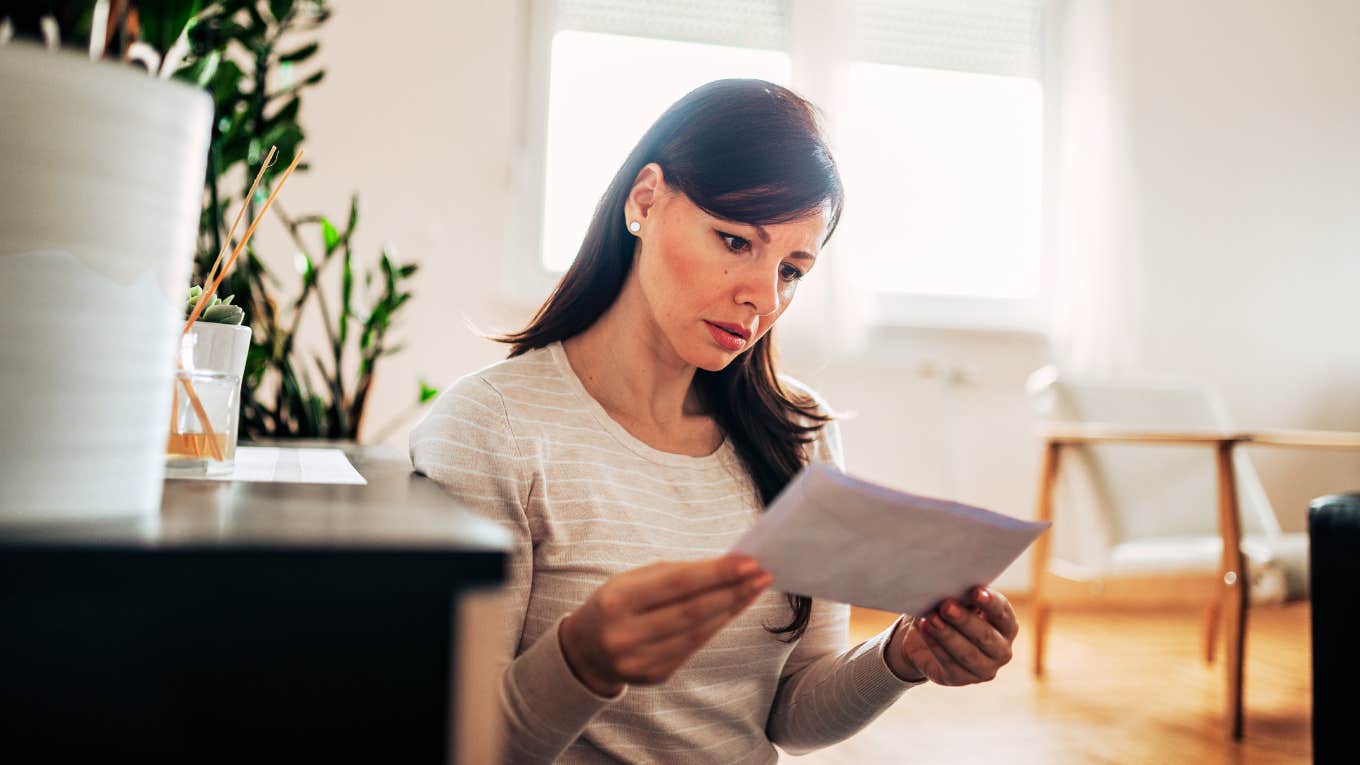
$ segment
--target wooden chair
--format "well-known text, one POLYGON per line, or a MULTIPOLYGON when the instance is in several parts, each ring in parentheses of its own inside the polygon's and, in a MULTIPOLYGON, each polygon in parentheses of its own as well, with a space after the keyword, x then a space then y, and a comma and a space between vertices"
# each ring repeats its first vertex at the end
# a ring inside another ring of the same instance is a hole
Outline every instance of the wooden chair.
POLYGON ((1220 622, 1226 647, 1228 728, 1234 739, 1242 734, 1242 675, 1248 604, 1252 601, 1278 601, 1306 597, 1307 536, 1283 533, 1247 455, 1234 447, 1258 436, 1231 430, 1221 402, 1205 388, 1181 383, 1111 383, 1063 379, 1052 366, 1032 373, 1026 390, 1043 423, 1043 449, 1037 518, 1055 521, 1053 529, 1036 543, 1033 565, 1035 674, 1042 675, 1050 616, 1054 605, 1098 602, 1150 606, 1195 606, 1205 609, 1203 657, 1213 663, 1220 622))

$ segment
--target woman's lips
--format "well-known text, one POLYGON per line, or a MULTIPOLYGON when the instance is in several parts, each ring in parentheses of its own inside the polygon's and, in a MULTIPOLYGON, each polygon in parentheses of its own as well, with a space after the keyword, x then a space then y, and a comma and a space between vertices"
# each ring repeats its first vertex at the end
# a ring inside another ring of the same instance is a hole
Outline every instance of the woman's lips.
POLYGON ((738 351, 745 347, 747 340, 712 323, 705 321, 705 323, 716 343, 727 351, 738 351))

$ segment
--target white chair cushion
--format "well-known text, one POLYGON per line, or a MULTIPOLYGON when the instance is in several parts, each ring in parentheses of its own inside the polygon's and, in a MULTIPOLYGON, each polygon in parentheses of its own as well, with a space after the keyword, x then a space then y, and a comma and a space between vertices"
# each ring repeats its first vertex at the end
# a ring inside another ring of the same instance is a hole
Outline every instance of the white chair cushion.
MULTIPOLYGON (((1213 574, 1218 568, 1222 552, 1221 539, 1215 536, 1196 536, 1192 537, 1148 538, 1120 543, 1112 547, 1102 574, 1114 577, 1189 574, 1213 574)), ((1250 594, 1252 602, 1274 602, 1305 597, 1307 592, 1307 535, 1302 533, 1265 536, 1257 534, 1244 536, 1242 545, 1250 579, 1250 594)))

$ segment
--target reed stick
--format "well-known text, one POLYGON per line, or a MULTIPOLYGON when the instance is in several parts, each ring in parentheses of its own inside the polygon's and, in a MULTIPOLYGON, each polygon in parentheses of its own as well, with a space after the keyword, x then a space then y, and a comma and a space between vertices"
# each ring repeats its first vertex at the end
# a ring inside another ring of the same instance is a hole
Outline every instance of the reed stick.
MULTIPOLYGON (((235 236, 237 228, 248 206, 248 202, 254 195, 257 187, 268 168, 272 166, 277 152, 277 146, 271 146, 244 199, 245 201, 240 207, 221 249, 204 280, 205 285, 212 282, 219 268, 231 247, 231 243, 235 236)), ((211 300, 211 295, 205 292, 206 297, 200 295, 200 300, 211 300)))
MULTIPOLYGON (((210 295, 215 293, 226 273, 230 270, 245 247, 260 222, 268 211, 283 186, 300 161, 304 153, 300 148, 293 160, 275 185, 262 208, 248 228, 233 252, 231 257, 212 283, 210 287, 205 287, 203 295, 210 295)), ((191 326, 199 317, 208 301, 201 298, 186 323, 183 334, 187 334, 191 326)))
MULTIPOLYGON (((213 263, 204 281, 205 285, 212 282, 228 250, 250 201, 266 171, 273 163, 277 150, 277 146, 271 146, 234 219, 225 242, 213 263)), ((190 381, 186 379, 183 383, 190 403, 200 420, 205 433, 210 452, 220 462, 223 458, 222 452, 216 446, 216 435, 210 421, 206 419, 206 412, 190 381)), ((172 426, 178 422, 179 390, 180 386, 178 382, 173 388, 172 411, 172 426)), ((195 306, 195 313, 200 312, 216 292, 204 290, 195 306)), ((193 448, 194 456, 200 456, 196 442, 190 441, 193 448)), ((177 355, 177 370, 183 371, 183 361, 177 355)), ((191 318, 182 334, 186 333, 193 320, 191 318)))

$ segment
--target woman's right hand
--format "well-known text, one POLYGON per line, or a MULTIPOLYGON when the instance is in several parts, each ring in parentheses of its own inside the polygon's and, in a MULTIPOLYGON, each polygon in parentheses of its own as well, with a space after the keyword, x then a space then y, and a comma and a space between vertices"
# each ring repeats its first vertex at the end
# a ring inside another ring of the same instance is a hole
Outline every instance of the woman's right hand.
POLYGON ((614 696, 626 684, 656 684, 666 681, 688 658, 745 608, 772 582, 772 576, 761 569, 756 561, 748 556, 728 555, 716 558, 689 562, 660 562, 616 575, 597 588, 585 603, 562 620, 558 638, 569 666, 588 688, 603 696, 614 696))

